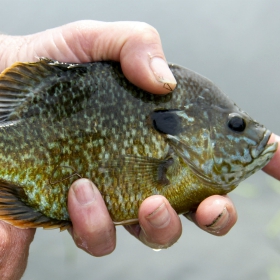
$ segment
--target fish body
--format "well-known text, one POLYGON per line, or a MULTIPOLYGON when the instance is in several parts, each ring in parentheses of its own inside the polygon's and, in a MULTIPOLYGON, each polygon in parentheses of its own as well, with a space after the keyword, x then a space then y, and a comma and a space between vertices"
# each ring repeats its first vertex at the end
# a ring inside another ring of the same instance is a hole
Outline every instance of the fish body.
POLYGON ((118 62, 100 62, 81 64, 68 64, 42 58, 36 63, 16 63, 0 74, 0 218, 18 227, 66 228, 71 222, 67 209, 67 195, 70 185, 80 177, 92 179, 100 191, 113 221, 117 224, 137 223, 139 205, 147 197, 157 194, 164 195, 179 214, 195 210, 199 203, 208 196, 215 194, 226 194, 232 190, 243 180, 267 164, 272 157, 277 147, 277 143, 267 145, 271 133, 238 107, 210 81, 196 73, 182 67, 170 64, 170 68, 178 83, 174 91, 166 95, 154 95, 144 91, 131 84, 124 76, 118 62))

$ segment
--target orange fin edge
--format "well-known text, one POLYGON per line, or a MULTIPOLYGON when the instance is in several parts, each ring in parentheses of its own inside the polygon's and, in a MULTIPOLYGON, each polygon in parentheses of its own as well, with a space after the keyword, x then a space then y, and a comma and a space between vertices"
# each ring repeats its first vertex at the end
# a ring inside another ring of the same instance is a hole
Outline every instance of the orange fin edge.
POLYGON ((24 229, 31 228, 37 228, 42 227, 45 229, 53 229, 58 228, 62 231, 66 229, 71 226, 71 222, 66 220, 58 220, 48 217, 26 205, 21 199, 26 196, 22 188, 18 186, 6 183, 7 182, 0 181, 0 220, 8 223, 16 227, 24 229))

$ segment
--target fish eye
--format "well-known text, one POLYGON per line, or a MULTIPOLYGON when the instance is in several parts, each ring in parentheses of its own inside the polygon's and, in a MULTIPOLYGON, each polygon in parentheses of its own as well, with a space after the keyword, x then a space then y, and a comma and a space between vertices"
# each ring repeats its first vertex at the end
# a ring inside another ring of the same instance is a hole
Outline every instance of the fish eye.
POLYGON ((242 132, 244 131, 246 127, 246 123, 244 119, 241 117, 237 115, 229 115, 228 126, 232 131, 238 132, 242 132))
POLYGON ((177 135, 182 131, 181 122, 180 117, 175 112, 179 110, 158 110, 156 111, 155 111, 150 115, 152 122, 153 127, 159 132, 164 134, 177 135))

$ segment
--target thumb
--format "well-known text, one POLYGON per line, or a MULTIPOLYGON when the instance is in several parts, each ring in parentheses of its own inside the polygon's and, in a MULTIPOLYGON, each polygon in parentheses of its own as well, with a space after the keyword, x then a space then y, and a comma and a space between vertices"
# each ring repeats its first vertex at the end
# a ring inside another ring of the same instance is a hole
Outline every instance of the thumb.
POLYGON ((174 89, 176 85, 176 81, 166 62, 158 32, 151 26, 145 23, 137 22, 115 22, 79 21, 32 35, 24 36, 8 36, 2 35, 0 39, 1 68, 4 68, 16 61, 36 61, 36 56, 44 56, 64 62, 74 62, 78 63, 105 60, 111 60, 120 61, 125 76, 134 84, 151 93, 167 93, 174 89))

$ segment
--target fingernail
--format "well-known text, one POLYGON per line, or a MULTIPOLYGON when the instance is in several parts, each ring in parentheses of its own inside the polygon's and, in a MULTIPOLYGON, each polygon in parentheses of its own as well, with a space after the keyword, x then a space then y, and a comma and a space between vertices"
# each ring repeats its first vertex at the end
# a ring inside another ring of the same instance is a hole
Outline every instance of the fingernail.
POLYGON ((209 231, 217 233, 223 229, 228 225, 230 218, 229 212, 228 211, 226 207, 224 207, 222 212, 215 218, 211 224, 207 225, 206 224, 207 231, 209 231))
POLYGON ((81 205, 85 205, 92 202, 94 199, 94 192, 92 183, 88 180, 84 179, 85 180, 81 179, 73 184, 73 189, 77 200, 81 205))
POLYGON ((165 203, 162 203, 158 208, 146 217, 146 218, 151 225, 156 228, 163 228, 167 226, 169 224, 170 220, 170 215, 166 206, 165 203))
POLYGON ((159 57, 151 57, 150 66, 154 74, 156 79, 161 83, 163 83, 163 86, 167 89, 171 91, 175 89, 177 83, 174 77, 165 60, 159 57))

